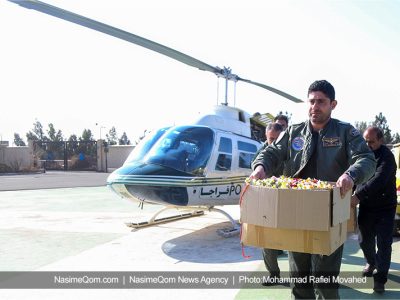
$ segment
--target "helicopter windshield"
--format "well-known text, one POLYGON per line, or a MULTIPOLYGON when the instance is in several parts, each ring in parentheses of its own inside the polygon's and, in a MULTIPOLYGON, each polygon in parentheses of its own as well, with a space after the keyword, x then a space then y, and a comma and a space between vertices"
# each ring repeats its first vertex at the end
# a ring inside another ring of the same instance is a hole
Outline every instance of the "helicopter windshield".
POLYGON ((178 126, 170 129, 166 132, 152 148, 150 152, 145 156, 144 161, 147 163, 157 164, 197 176, 203 176, 206 165, 210 157, 214 138, 214 132, 209 128, 205 127, 183 126, 178 126))
POLYGON ((130 163, 138 161, 143 159, 144 156, 149 152, 152 147, 159 139, 170 127, 166 127, 155 131, 153 131, 148 135, 143 138, 138 145, 136 145, 134 149, 130 154, 126 160, 125 163, 130 163))

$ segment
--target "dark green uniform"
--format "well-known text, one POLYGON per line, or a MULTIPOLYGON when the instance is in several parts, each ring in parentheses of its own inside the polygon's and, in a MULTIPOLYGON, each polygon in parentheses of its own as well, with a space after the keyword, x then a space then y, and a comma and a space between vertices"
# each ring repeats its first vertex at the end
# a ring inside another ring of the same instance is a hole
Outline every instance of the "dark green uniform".
MULTIPOLYGON (((305 178, 309 177, 329 181, 336 182, 341 175, 348 172, 354 180, 354 184, 359 184, 365 182, 375 173, 376 161, 373 153, 366 144, 359 131, 349 124, 335 119, 331 119, 320 132, 313 132, 310 121, 290 126, 280 138, 260 152, 253 162, 253 169, 262 164, 268 178, 284 163, 283 175, 291 177, 305 178)), ((335 252, 328 256, 292 252, 288 253, 291 276, 303 276, 313 274, 320 274, 339 275, 343 248, 343 244, 335 252)), ((296 298, 315 298, 313 287, 309 285, 293 284, 292 289, 292 295, 296 298)), ((318 297, 339 299, 338 285, 323 290, 317 283, 314 287, 318 297)))

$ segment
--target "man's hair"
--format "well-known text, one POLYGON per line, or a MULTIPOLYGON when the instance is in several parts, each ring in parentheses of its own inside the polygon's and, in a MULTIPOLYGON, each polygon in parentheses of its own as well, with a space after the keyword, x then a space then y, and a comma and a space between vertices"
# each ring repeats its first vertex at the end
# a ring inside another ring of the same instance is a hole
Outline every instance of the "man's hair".
POLYGON ((376 126, 370 126, 366 128, 366 132, 368 130, 374 132, 375 132, 376 136, 378 140, 383 139, 384 137, 382 129, 376 126))
POLYGON ((280 132, 283 131, 283 126, 281 124, 277 123, 269 123, 267 126, 266 130, 268 131, 272 130, 280 132))
POLYGON ((278 121, 279 120, 284 120, 286 123, 287 124, 289 123, 288 118, 286 115, 280 114, 278 115, 274 118, 274 122, 278 121))
POLYGON ((331 101, 335 100, 335 90, 334 88, 328 81, 324 80, 317 80, 311 84, 308 90, 308 95, 312 92, 318 92, 316 91, 323 92, 331 101))

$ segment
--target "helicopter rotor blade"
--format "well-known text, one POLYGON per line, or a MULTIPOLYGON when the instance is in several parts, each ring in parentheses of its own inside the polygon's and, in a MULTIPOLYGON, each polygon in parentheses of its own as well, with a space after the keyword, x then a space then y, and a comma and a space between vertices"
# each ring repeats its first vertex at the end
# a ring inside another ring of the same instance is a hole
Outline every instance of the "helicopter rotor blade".
POLYGON ((293 96, 282 91, 264 84, 256 82, 238 77, 237 78, 238 81, 242 81, 247 83, 255 85, 268 90, 279 95, 288 99, 294 102, 298 103, 302 103, 303 101, 300 99, 293 96))
POLYGON ((163 45, 128 32, 106 24, 54 6, 41 1, 33 0, 7 0, 26 8, 31 9, 77 24, 106 34, 129 42, 159 53, 183 63, 201 70, 211 72, 220 77, 230 80, 236 81, 240 80, 260 87, 268 90, 297 103, 302 102, 303 101, 282 91, 269 86, 246 79, 241 78, 233 73, 232 75, 230 68, 221 68, 217 66, 212 66, 188 55, 163 45))
POLYGON ((207 64, 190 56, 155 42, 136 35, 131 33, 109 25, 74 13, 57 7, 40 1, 32 0, 7 0, 29 9, 33 9, 52 16, 80 25, 135 44, 164 55, 188 65, 202 70, 211 72, 218 75, 221 74, 221 69, 207 64))

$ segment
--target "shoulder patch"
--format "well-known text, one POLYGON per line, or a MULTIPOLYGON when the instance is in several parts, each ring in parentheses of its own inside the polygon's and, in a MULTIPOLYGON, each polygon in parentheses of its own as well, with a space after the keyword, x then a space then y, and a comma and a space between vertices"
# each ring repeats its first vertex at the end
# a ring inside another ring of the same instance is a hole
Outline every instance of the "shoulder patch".
POLYGON ((298 137, 294 138, 292 142, 292 146, 293 150, 298 151, 302 150, 304 146, 305 141, 303 137, 298 137))

